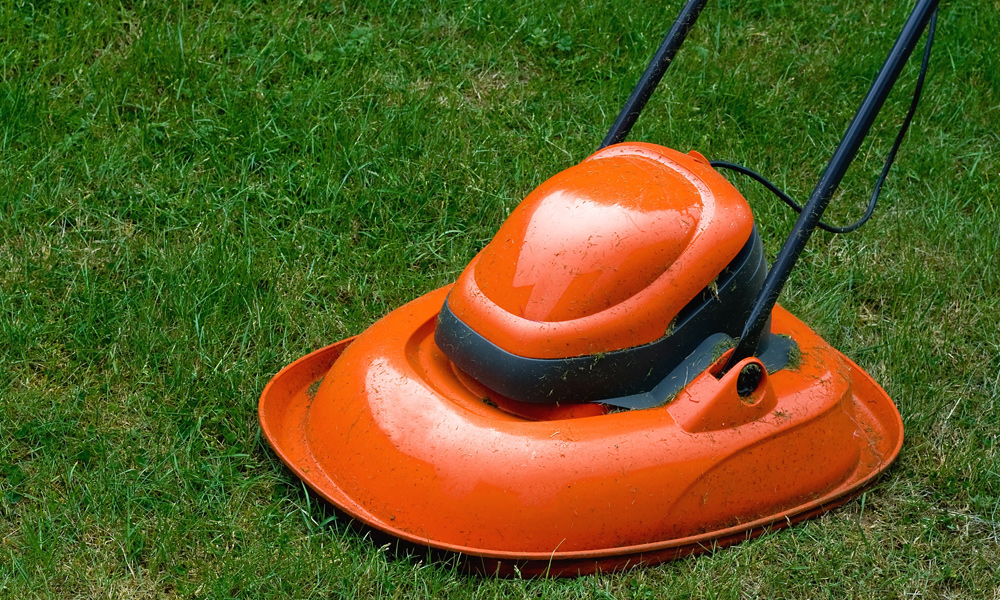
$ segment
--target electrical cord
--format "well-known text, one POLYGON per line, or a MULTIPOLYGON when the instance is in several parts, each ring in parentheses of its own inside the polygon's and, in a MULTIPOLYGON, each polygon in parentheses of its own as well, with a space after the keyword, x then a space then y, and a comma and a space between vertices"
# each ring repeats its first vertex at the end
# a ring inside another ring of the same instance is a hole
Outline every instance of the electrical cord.
MULTIPOLYGON (((917 108, 924 83, 929 61, 936 26, 937 12, 936 7, 928 24, 927 37, 923 57, 911 104, 884 164, 882 171, 877 180, 866 210, 860 219, 846 226, 834 226, 819 220, 818 227, 829 232, 839 234, 855 231, 867 222, 876 208, 878 197, 917 108)), ((718 160, 709 162, 715 168, 727 169, 750 177, 765 187, 798 213, 804 208, 772 182, 753 170, 740 164, 718 160)))

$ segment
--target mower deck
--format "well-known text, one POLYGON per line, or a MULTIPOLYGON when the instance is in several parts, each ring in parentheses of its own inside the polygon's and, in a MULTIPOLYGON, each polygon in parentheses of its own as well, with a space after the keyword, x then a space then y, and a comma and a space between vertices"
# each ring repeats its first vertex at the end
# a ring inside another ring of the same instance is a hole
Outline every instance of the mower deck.
POLYGON ((415 544, 458 554, 465 567, 487 573, 567 576, 647 565, 732 544, 825 512, 853 498, 895 459, 902 444, 902 421, 894 404, 873 379, 780 306, 774 309, 772 332, 793 338, 802 352, 796 363, 766 376, 752 396, 740 398, 734 391, 739 367, 717 379, 724 357, 658 408, 615 412, 595 403, 524 413, 455 369, 434 343, 435 320, 450 288, 441 288, 397 309, 362 334, 313 352, 281 370, 264 389, 259 406, 262 431, 283 461, 318 494, 361 523, 415 544))

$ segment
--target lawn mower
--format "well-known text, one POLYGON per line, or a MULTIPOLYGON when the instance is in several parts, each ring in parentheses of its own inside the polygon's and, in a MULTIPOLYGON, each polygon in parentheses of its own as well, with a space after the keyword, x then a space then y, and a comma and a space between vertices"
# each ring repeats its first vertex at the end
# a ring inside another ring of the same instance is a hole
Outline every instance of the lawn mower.
POLYGON ((315 351, 284 368, 265 386, 258 406, 262 432, 285 464, 309 487, 359 524, 412 545, 452 555, 468 568, 490 574, 568 576, 646 565, 721 547, 824 513, 858 495, 889 467, 900 451, 904 429, 895 403, 870 376, 775 301, 815 227, 853 231, 868 219, 918 102, 933 38, 937 1, 919 0, 804 208, 750 168, 625 138, 700 13, 706 0, 688 1, 596 153, 543 183, 525 198, 454 282, 394 310, 363 333, 315 351), (838 229, 820 221, 823 213, 925 28, 928 40, 912 103, 861 221, 838 229), (770 269, 747 200, 717 169, 735 170, 755 178, 801 212, 770 269))

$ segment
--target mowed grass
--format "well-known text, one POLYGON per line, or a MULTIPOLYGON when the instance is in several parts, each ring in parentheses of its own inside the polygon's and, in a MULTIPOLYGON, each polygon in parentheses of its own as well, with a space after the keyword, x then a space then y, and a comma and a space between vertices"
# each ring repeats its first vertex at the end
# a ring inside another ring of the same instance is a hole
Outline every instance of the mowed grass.
MULTIPOLYGON (((628 573, 559 581, 498 580, 465 575, 448 562, 394 556, 340 519, 283 466, 260 435, 255 405, 263 386, 280 367, 312 350, 360 331, 394 307, 454 279, 527 191, 593 152, 680 6, 679 2, 369 2, 6 2, 0 10, 0 598, 446 597, 451 598, 1000 598, 1000 143, 1000 6, 995 2, 945 4, 924 98, 872 222, 854 235, 815 234, 781 300, 877 379, 899 404, 908 436, 897 464, 863 497, 821 518, 714 553, 628 573)), ((908 14, 910 3, 752 1, 710 3, 631 137, 756 167, 801 199, 806 197, 908 14)), ((859 215, 909 100, 918 64, 912 60, 826 218, 840 224, 859 215)), ((777 251, 795 216, 751 182, 732 176, 752 204, 770 257, 777 251)))

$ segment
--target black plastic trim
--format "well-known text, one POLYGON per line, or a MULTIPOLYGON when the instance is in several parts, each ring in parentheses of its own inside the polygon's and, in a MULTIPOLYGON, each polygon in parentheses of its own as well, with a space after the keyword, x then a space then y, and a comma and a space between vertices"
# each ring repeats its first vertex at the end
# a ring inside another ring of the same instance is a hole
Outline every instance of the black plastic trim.
MULTIPOLYGON (((460 320, 450 309, 446 300, 439 315, 435 335, 436 344, 461 369, 489 388, 504 396, 521 401, 537 403, 569 403, 600 402, 636 408, 655 400, 634 398, 626 404, 614 401, 638 395, 642 396, 671 382, 666 388, 682 387, 707 366, 704 343, 711 339, 721 342, 728 340, 728 347, 743 328, 755 297, 762 285, 767 272, 767 265, 759 235, 755 228, 746 244, 719 276, 714 289, 706 289, 679 312, 671 332, 652 343, 612 352, 556 359, 538 359, 516 355, 497 346, 460 320), (681 375, 674 373, 680 367, 681 375)), ((716 358, 727 348, 716 349, 717 342, 710 349, 716 358)))

